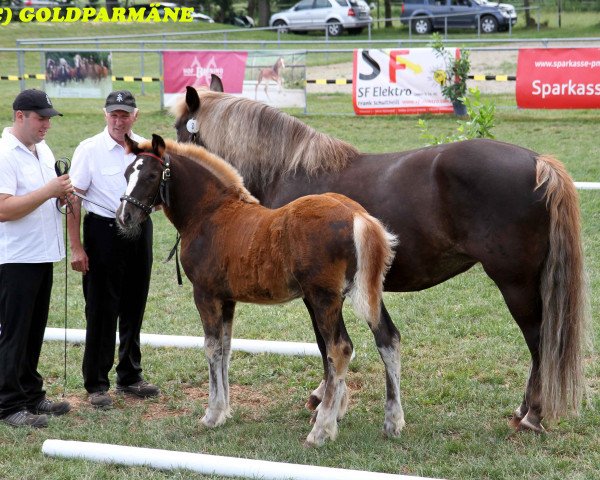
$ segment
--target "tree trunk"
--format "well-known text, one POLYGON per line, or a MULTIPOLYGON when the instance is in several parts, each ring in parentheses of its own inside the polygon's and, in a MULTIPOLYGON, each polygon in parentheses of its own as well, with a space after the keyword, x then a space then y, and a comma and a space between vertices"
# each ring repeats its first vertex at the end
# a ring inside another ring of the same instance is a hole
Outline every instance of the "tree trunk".
POLYGON ((385 27, 390 29, 393 25, 392 24, 391 16, 392 18, 392 7, 391 0, 385 0, 384 5, 384 14, 386 19, 385 23, 385 27))
POLYGON ((270 0, 257 0, 258 6, 258 17, 259 27, 264 27, 269 26, 269 20, 271 15, 270 4, 270 0))
POLYGON ((106 9, 109 16, 112 16, 113 10, 114 8, 119 6, 119 1, 117 0, 105 0, 106 9))
POLYGON ((535 22, 532 18, 531 15, 531 11, 529 10, 530 4, 530 0, 524 0, 525 15, 525 19, 526 27, 530 27, 535 26, 535 22))
POLYGON ((254 18, 256 11, 256 0, 248 0, 247 7, 247 13, 250 17, 254 18))

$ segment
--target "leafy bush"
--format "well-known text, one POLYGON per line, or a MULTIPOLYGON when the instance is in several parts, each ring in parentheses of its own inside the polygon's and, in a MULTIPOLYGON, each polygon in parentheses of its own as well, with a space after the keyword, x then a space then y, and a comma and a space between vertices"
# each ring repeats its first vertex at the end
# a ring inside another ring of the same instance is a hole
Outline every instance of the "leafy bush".
POLYGON ((469 88, 470 96, 458 98, 467 106, 467 119, 457 121, 458 126, 455 132, 447 136, 437 136, 431 132, 428 123, 423 119, 419 119, 418 125, 422 132, 421 137, 427 140, 430 145, 434 145, 476 138, 495 138, 491 131, 494 126, 495 116, 495 103, 481 101, 481 93, 478 88, 469 88))

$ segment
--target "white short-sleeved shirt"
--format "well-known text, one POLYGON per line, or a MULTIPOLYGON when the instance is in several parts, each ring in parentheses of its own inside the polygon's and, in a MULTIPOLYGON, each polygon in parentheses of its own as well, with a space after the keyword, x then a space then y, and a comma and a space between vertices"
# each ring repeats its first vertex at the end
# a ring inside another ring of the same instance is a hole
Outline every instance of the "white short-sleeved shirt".
MULTIPOLYGON (((56 201, 54 198, 45 202, 29 214, 17 220, 0 222, 0 264, 15 263, 40 263, 61 261, 65 255, 61 214, 56 207, 56 201)), ((11 133, 11 128, 7 127, 3 131, 0 141, 0 193, 16 196, 24 195, 40 188, 56 176, 54 167, 55 159, 53 153, 44 141, 36 144, 37 157, 11 133)))
MULTIPOLYGON (((70 169, 70 176, 73 186, 86 192, 85 196, 92 202, 83 201, 83 207, 89 212, 105 217, 115 217, 109 211, 92 203, 94 202, 116 211, 120 204, 120 197, 124 194, 127 185, 124 175, 126 169, 135 158, 135 154, 126 154, 124 148, 120 145, 109 135, 107 126, 102 132, 81 142, 74 153, 70 169)), ((132 133, 131 138, 137 142, 144 141, 142 137, 132 133)))

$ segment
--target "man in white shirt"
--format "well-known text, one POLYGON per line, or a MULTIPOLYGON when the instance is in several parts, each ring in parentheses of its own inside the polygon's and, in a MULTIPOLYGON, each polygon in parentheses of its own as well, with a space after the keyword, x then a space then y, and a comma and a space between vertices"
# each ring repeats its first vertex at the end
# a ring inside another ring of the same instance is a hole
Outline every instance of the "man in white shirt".
POLYGON ((116 225, 115 212, 126 189, 125 171, 136 155, 125 153, 124 142, 125 133, 137 141, 144 140, 130 131, 138 116, 135 99, 128 90, 114 91, 106 99, 104 113, 107 126, 102 132, 81 142, 74 153, 70 173, 75 189, 86 196, 89 201, 83 199, 83 206, 87 211, 83 221, 83 244, 80 235, 81 210, 79 204, 74 205, 74 221, 67 224, 72 254, 71 268, 83 274, 83 289, 86 302, 86 340, 82 371, 90 403, 97 408, 109 408, 114 404, 109 392, 110 383, 108 375, 114 363, 117 323, 119 327, 119 343, 116 391, 144 398, 160 395, 159 389, 142 379, 140 333, 148 293, 152 263, 152 222, 149 218, 142 226, 139 238, 128 239, 121 236, 116 225))
POLYGON ((42 378, 37 369, 48 316, 53 277, 53 263, 62 260, 65 255, 61 215, 57 208, 55 198, 65 199, 73 190, 68 174, 57 177, 54 169, 55 159, 44 139, 49 128, 51 116, 62 115, 54 109, 49 98, 42 90, 31 89, 20 92, 13 104, 13 125, 4 129, 0 143, 0 419, 13 426, 46 427, 48 415, 63 415, 71 409, 68 402, 53 402, 46 398, 42 378))

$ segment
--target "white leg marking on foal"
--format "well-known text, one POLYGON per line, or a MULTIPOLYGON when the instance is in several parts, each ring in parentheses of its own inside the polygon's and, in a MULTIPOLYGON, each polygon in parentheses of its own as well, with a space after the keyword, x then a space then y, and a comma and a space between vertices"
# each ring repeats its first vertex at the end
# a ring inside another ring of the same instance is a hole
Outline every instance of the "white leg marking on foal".
POLYGON ((386 367, 386 373, 391 384, 392 392, 388 392, 388 397, 386 401, 385 408, 384 430, 386 434, 393 437, 398 436, 405 425, 404 415, 401 403, 400 392, 400 366, 399 349, 396 344, 396 347, 381 348, 380 351, 382 359, 386 367))

